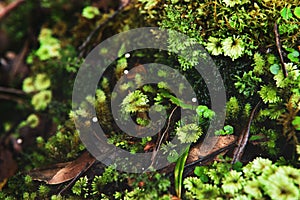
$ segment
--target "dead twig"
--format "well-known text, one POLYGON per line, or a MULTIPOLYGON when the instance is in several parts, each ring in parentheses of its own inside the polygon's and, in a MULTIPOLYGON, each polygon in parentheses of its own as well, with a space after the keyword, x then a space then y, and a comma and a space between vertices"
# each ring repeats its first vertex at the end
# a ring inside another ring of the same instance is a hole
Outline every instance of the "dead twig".
POLYGON ((6 17, 9 13, 20 5, 26 1, 24 0, 17 0, 11 3, 1 10, 0 11, 0 21, 6 17))
POLYGON ((285 67, 284 59, 283 58, 281 45, 279 32, 278 31, 278 26, 276 22, 275 21, 274 27, 275 39, 276 45, 280 59, 280 60, 282 67, 283 74, 285 78, 288 76, 288 73, 285 67))
POLYGON ((170 126, 171 120, 172 117, 175 111, 178 107, 177 105, 172 111, 170 114, 168 121, 167 126, 165 130, 162 134, 160 138, 158 138, 158 142, 154 150, 153 151, 151 159, 151 163, 147 169, 145 170, 146 172, 148 168, 149 169, 154 165, 155 159, 159 150, 160 147, 162 143, 163 139, 168 131, 170 126))
POLYGON ((0 92, 13 94, 18 95, 25 95, 26 93, 24 91, 12 88, 1 87, 0 85, 0 92))
POLYGON ((251 113, 248 121, 247 125, 242 131, 237 142, 237 147, 234 149, 232 162, 231 163, 233 164, 241 160, 242 157, 246 146, 247 145, 250 133, 250 129, 251 123, 253 119, 255 113, 257 109, 260 104, 260 101, 259 101, 254 108, 251 113))
POLYGON ((0 99, 5 100, 11 101, 15 101, 16 103, 20 104, 24 103, 24 99, 21 98, 13 95, 5 94, 0 94, 0 99))

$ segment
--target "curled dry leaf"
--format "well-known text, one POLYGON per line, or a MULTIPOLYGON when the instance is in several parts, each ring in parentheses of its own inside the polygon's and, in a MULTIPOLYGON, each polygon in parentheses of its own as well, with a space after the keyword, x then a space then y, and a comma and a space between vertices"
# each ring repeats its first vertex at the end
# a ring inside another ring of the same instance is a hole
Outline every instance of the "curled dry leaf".
POLYGON ((72 179, 77 176, 80 172, 84 171, 87 167, 88 166, 95 162, 95 158, 91 156, 88 152, 84 152, 80 157, 73 161, 64 163, 60 163, 50 166, 46 168, 37 169, 33 170, 28 173, 32 178, 34 180, 43 181, 47 183, 48 184, 58 184, 63 183, 72 179))

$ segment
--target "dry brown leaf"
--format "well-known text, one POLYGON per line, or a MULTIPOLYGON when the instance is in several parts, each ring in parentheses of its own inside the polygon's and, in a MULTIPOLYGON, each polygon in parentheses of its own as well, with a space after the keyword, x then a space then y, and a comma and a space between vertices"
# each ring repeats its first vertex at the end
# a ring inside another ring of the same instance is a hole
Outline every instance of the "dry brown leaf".
POLYGON ((46 168, 40 169, 35 169, 28 173, 33 179, 33 180, 37 180, 46 182, 48 184, 59 184, 70 180, 74 178, 88 166, 95 162, 95 158, 91 156, 88 152, 84 152, 80 157, 73 161, 69 162, 56 164, 46 168))

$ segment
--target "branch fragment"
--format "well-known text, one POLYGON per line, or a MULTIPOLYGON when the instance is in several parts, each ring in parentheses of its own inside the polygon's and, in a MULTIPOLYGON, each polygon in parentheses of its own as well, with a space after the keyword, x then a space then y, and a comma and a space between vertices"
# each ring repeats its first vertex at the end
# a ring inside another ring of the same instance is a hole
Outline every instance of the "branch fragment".
POLYGON ((283 74, 285 78, 288 76, 288 73, 285 67, 284 59, 283 58, 281 45, 279 32, 278 31, 278 26, 276 22, 275 22, 274 26, 274 30, 275 36, 276 45, 280 59, 281 64, 282 66, 283 74))
POLYGON ((247 125, 242 131, 237 142, 237 147, 234 149, 232 163, 233 164, 241 160, 242 157, 246 146, 248 142, 250 133, 250 129, 251 123, 253 119, 255 113, 257 109, 260 104, 260 100, 256 105, 254 109, 252 111, 249 118, 247 125))
POLYGON ((8 5, 1 10, 0 11, 0 21, 4 18, 13 10, 26 1, 24 0, 17 0, 13 2, 8 5))

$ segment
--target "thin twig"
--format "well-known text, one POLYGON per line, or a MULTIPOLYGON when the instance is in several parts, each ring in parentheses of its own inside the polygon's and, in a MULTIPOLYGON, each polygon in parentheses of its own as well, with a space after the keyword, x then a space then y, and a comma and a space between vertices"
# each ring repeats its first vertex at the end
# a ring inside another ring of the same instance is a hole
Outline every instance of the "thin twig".
POLYGON ((24 91, 12 88, 1 87, 0 85, 0 92, 8 93, 12 94, 21 95, 25 95, 26 93, 24 91))
POLYGON ((22 98, 15 96, 7 94, 0 94, 0 99, 11 101, 14 101, 18 103, 18 104, 22 104, 24 102, 22 98))
POLYGON ((178 107, 177 105, 172 111, 170 114, 170 117, 169 115, 167 126, 165 130, 161 136, 158 141, 159 141, 157 145, 156 144, 156 148, 153 151, 151 159, 152 162, 151 163, 147 169, 145 171, 153 166, 156 157, 160 147, 162 143, 163 139, 165 135, 169 129, 171 121, 171 119, 175 111, 178 107))
POLYGON ((285 67, 284 59, 283 58, 281 45, 279 32, 278 31, 278 26, 276 22, 275 21, 274 26, 275 40, 277 49, 279 54, 280 60, 282 66, 283 74, 285 78, 288 76, 288 73, 285 67))
POLYGON ((257 109, 260 104, 260 101, 259 101, 254 108, 251 113, 246 127, 242 130, 241 135, 240 135, 237 143, 237 147, 234 149, 232 162, 231 162, 232 164, 236 163, 236 162, 241 160, 243 154, 246 146, 248 142, 250 133, 250 129, 251 123, 253 119, 255 113, 257 109))
POLYGON ((17 0, 13 2, 6 6, 4 9, 0 10, 0 21, 5 17, 13 10, 26 1, 24 0, 17 0))

